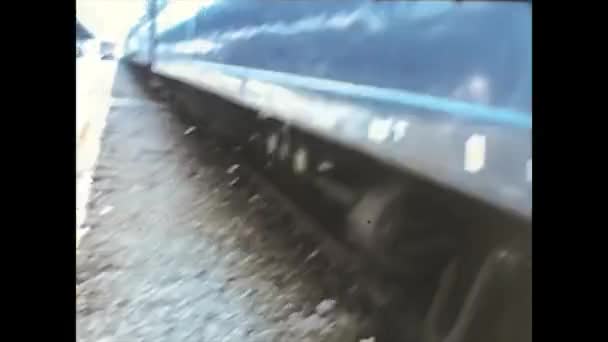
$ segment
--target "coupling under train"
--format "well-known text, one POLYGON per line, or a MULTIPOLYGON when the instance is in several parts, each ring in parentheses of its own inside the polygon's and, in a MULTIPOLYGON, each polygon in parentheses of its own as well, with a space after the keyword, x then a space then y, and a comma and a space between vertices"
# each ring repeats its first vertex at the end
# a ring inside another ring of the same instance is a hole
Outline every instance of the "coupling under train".
POLYGON ((328 200, 316 213, 332 222, 336 235, 396 276, 431 288, 420 334, 422 341, 476 342, 531 341, 532 129, 532 1, 506 1, 238 0, 194 1, 156 1, 157 11, 133 27, 125 44, 124 59, 158 78, 171 102, 181 113, 245 149, 247 156, 276 182, 297 189, 302 198, 328 200))

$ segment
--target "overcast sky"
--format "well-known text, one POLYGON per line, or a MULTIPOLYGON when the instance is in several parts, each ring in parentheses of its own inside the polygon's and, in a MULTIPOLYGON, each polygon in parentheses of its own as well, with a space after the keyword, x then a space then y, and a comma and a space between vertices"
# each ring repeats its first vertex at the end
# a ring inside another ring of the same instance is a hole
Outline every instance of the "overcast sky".
POLYGON ((129 30, 145 12, 146 0, 77 0, 76 7, 76 15, 80 22, 96 36, 112 40, 118 43, 122 43, 126 37, 129 30))

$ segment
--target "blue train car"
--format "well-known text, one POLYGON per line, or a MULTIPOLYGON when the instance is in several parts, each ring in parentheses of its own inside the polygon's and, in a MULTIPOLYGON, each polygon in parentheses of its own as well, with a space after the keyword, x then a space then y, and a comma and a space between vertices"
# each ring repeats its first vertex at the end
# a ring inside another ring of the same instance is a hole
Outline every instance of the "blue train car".
MULTIPOLYGON (((475 196, 527 218, 531 217, 531 7, 526 2, 456 2, 284 1, 236 1, 212 1, 205 5, 192 6, 192 2, 170 2, 157 18, 156 61, 153 67, 156 72, 200 86, 281 119, 289 119, 313 132, 346 144, 353 144, 379 158, 475 196), (317 111, 328 106, 335 106, 335 111, 317 111)), ((127 41, 127 54, 140 63, 148 63, 148 22, 127 41)))
MULTIPOLYGON (((201 111, 187 88, 214 95, 256 114, 251 118, 225 111, 232 119, 224 130, 238 132, 243 144, 258 144, 260 156, 283 164, 282 171, 334 189, 334 196, 348 205, 345 221, 351 238, 368 251, 381 250, 376 256, 382 261, 388 250, 397 250, 413 273, 443 274, 427 320, 425 338, 430 341, 531 341, 528 315, 531 286, 532 144, 532 20, 531 1, 390 1, 352 0, 304 1, 250 0, 211 1, 171 1, 158 4, 159 11, 153 20, 143 21, 132 31, 125 45, 125 58, 132 63, 149 67, 151 72, 165 79, 179 101, 191 112, 201 111), (438 240, 435 221, 430 221, 421 246, 418 229, 401 227, 413 220, 402 216, 402 211, 416 211, 421 202, 433 202, 440 213, 467 227, 477 220, 488 224, 488 231, 498 231, 498 235, 471 230, 484 241, 482 251, 470 258, 474 276, 459 276, 453 260, 467 257, 431 247, 438 240), (460 313, 452 318, 453 327, 442 332, 435 325, 445 297, 459 282, 468 284, 469 292, 462 296, 460 313), (479 299, 513 295, 526 308, 521 312, 500 301, 501 313, 492 323, 472 324, 493 315, 480 313, 479 299), (398 175, 407 174, 450 193, 439 192, 425 199, 398 175), (334 151, 348 151, 383 165, 385 173, 375 171, 365 162, 350 162, 334 151), (410 253, 407 245, 391 246, 395 230, 403 232, 423 251, 410 253), (497 279, 510 279, 520 291, 514 294, 496 286, 497 279), (339 172, 341 168, 361 175, 352 177, 339 172), (409 209, 393 205, 406 199, 409 209), (335 167, 334 183, 325 182, 335 167), (505 322, 506 311, 516 323, 505 322), (414 260, 427 262, 416 268, 414 260), (151 40, 151 24, 156 35, 151 40)), ((214 125, 225 117, 213 117, 214 125)))

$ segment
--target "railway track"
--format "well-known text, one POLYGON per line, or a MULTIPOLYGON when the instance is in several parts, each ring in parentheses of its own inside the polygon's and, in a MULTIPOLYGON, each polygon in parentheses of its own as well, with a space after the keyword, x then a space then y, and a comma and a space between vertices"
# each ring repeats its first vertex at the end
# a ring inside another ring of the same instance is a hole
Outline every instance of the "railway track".
POLYGON ((414 317, 423 341, 484 341, 491 335, 493 341, 529 341, 528 330, 517 327, 527 327, 529 302, 530 246, 526 242, 530 230, 527 222, 454 191, 449 191, 418 177, 398 171, 390 166, 343 146, 337 146, 283 123, 262 118, 259 114, 217 96, 177 81, 152 75, 145 69, 134 67, 139 78, 155 96, 167 102, 188 123, 220 137, 226 148, 242 155, 251 169, 255 170, 255 180, 265 192, 283 202, 312 230, 330 237, 321 249, 345 267, 356 264, 365 275, 367 301, 377 306, 390 305, 381 298, 408 298, 412 309, 406 314, 414 317), (514 284, 513 288, 497 285, 497 278, 514 284), (504 298, 513 298, 516 306, 506 304, 504 298), (496 313, 503 308, 508 316, 506 322, 502 312, 496 313))

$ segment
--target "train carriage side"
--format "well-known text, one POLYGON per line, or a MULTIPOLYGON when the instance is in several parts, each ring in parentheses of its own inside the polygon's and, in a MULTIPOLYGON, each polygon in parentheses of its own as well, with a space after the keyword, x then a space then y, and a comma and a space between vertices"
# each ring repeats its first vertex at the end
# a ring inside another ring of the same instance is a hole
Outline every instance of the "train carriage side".
POLYGON ((339 235, 397 274, 420 281, 433 281, 437 288, 425 326, 427 340, 482 341, 530 341, 528 325, 531 293, 531 205, 532 167, 531 144, 531 3, 482 1, 468 2, 429 1, 419 2, 333 1, 276 1, 234 0, 206 2, 195 9, 171 2, 157 16, 154 63, 149 59, 149 21, 132 32, 126 45, 126 56, 132 63, 149 66, 152 73, 162 78, 176 103, 194 119, 205 124, 248 149, 253 160, 286 185, 300 184, 310 198, 320 194, 337 203, 339 235), (495 298, 501 296, 522 304, 515 309, 495 298), (517 285, 508 289, 496 284, 498 278, 517 285), (456 292, 460 293, 454 303, 441 299, 456 292), (453 322, 439 332, 437 320, 453 322), (455 312, 451 317, 438 319, 438 312, 455 312), (457 305, 459 310, 439 310, 448 305, 457 305))

